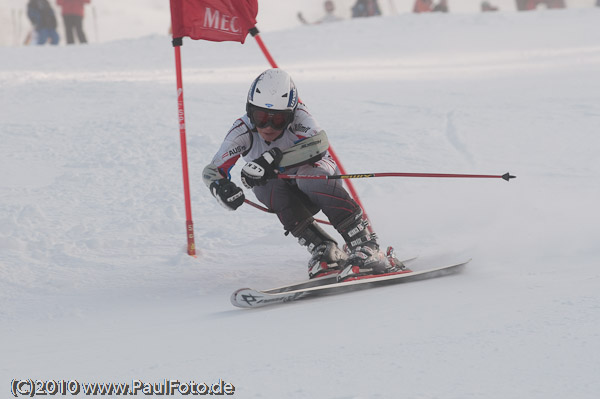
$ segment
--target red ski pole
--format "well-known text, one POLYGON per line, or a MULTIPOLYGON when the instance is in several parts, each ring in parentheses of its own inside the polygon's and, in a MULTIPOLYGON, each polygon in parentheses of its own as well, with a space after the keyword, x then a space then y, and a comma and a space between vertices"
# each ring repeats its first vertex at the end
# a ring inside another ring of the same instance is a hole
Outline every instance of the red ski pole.
MULTIPOLYGON (((258 204, 247 199, 245 199, 244 202, 249 205, 255 208, 263 211, 269 213, 275 213, 273 210, 269 209, 258 204)), ((314 219, 319 223, 324 224, 331 225, 331 223, 327 221, 319 219, 314 219)))
POLYGON ((417 177, 440 178, 500 178, 508 181, 511 179, 517 177, 507 173, 500 175, 463 174, 453 174, 431 173, 395 173, 369 173, 351 174, 329 175, 296 175, 280 174, 276 177, 283 179, 348 179, 382 177, 417 177))

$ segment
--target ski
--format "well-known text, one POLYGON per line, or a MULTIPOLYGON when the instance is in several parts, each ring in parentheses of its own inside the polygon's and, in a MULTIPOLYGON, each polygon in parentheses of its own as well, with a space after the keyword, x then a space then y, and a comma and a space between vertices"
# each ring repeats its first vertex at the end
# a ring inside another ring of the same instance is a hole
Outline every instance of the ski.
POLYGON ((326 276, 330 282, 320 285, 301 288, 285 291, 286 287, 262 291, 249 288, 243 288, 236 291, 231 295, 231 302, 234 306, 242 308, 256 308, 276 304, 289 302, 308 297, 315 296, 342 293, 361 289, 372 288, 380 286, 416 281, 431 278, 438 277, 458 271, 472 259, 452 264, 419 271, 404 270, 399 272, 382 275, 369 276, 350 281, 345 281, 340 283, 334 282, 335 278, 330 276, 326 276))
MULTIPOLYGON (((263 292, 271 294, 281 293, 286 292, 309 288, 316 287, 324 285, 328 285, 336 282, 338 273, 333 274, 320 277, 314 278, 310 280, 306 280, 301 282, 287 285, 279 287, 266 290, 263 290, 263 292)), ((411 257, 413 258, 404 259, 399 262, 405 265, 417 259, 417 257, 411 257)))

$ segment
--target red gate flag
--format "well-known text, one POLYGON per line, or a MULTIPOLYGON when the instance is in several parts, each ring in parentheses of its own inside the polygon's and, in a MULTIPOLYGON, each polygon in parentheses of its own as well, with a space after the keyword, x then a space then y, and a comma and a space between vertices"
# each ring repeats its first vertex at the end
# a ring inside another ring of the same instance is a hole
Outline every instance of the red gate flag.
POLYGON ((225 41, 237 41, 243 43, 250 29, 256 25, 256 16, 258 12, 258 0, 170 0, 172 25, 173 38, 189 37, 194 40, 225 41))

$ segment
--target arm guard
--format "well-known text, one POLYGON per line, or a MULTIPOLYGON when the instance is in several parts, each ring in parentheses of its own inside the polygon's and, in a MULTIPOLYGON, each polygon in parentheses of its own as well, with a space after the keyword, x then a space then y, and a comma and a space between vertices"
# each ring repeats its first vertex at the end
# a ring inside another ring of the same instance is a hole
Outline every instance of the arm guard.
POLYGON ((209 188, 213 182, 215 182, 225 177, 220 172, 217 166, 212 163, 211 163, 205 167, 202 174, 203 181, 205 185, 209 188))
POLYGON ((285 168, 297 166, 304 164, 315 162, 321 159, 329 147, 328 139, 324 130, 321 130, 320 132, 299 142, 293 146, 283 151, 283 155, 282 159, 279 163, 279 166, 285 168))

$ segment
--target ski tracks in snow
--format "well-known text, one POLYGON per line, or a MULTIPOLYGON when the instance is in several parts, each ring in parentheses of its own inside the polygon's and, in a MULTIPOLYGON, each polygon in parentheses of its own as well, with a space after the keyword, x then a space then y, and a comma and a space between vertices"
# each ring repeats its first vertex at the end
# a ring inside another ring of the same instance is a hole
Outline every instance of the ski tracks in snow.
POLYGON ((470 165, 474 164, 473 156, 468 149, 466 144, 461 138, 454 121, 454 112, 453 110, 446 113, 444 133, 448 141, 451 145, 470 165))

